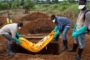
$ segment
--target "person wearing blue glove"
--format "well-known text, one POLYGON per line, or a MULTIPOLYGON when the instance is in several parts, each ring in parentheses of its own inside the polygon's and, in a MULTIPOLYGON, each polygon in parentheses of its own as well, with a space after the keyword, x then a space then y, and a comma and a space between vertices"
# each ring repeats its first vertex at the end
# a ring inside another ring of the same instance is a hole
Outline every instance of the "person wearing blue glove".
POLYGON ((68 41, 67 37, 67 33, 69 30, 71 26, 71 20, 65 17, 58 16, 52 15, 51 18, 52 22, 55 23, 55 28, 54 29, 55 33, 54 38, 56 41, 59 39, 59 36, 62 32, 63 42, 63 50, 67 49, 68 48, 68 44, 67 39, 68 41))
POLYGON ((0 35, 4 36, 7 40, 7 51, 8 55, 13 56, 15 54, 12 50, 12 43, 15 42, 18 44, 20 44, 21 43, 16 36, 17 32, 18 29, 22 29, 21 28, 23 25, 23 23, 10 23, 12 24, 8 24, 4 26, 0 29, 0 35))
POLYGON ((80 11, 79 15, 78 16, 77 23, 76 21, 75 27, 72 33, 72 37, 75 39, 73 44, 73 48, 69 51, 72 52, 76 52, 77 50, 78 45, 79 47, 76 57, 76 60, 81 60, 81 58, 83 51, 85 47, 85 33, 87 29, 87 26, 85 24, 85 19, 86 21, 85 16, 86 18, 85 14, 87 9, 86 8, 86 0, 79 0, 79 7, 78 7, 80 11))

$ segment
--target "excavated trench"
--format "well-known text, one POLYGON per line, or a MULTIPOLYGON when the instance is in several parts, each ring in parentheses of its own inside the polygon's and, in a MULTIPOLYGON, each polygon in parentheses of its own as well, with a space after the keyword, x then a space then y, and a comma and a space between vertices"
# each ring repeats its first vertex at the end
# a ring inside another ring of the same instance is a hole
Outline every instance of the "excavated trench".
MULTIPOLYGON (((19 53, 34 54, 53 54, 58 55, 60 53, 59 50, 60 52, 59 47, 58 41, 53 41, 51 42, 43 49, 39 52, 36 53, 32 52, 29 51, 16 44, 13 44, 12 47, 14 52, 19 53)), ((26 38, 29 40, 35 43, 36 43, 43 38, 26 38)))

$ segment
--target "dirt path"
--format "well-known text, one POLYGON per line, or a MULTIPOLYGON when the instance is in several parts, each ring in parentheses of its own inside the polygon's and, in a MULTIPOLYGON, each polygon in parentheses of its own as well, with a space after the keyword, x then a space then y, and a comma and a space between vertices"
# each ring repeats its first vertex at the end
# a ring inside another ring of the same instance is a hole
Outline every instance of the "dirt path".
MULTIPOLYGON (((13 57, 9 57, 5 55, 0 55, 0 59, 3 60, 76 60, 74 59, 75 57, 75 53, 69 53, 65 51, 66 52, 61 53, 63 54, 55 55, 32 55, 28 54, 16 53, 17 54, 13 57)), ((90 55, 83 55, 82 58, 83 56, 82 60, 89 60, 90 59, 90 55)))

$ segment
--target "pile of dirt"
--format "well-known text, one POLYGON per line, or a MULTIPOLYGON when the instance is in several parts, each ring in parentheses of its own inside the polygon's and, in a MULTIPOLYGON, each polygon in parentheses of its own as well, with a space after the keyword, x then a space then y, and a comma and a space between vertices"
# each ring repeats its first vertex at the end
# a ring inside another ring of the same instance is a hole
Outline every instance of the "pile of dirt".
POLYGON ((33 33, 34 34, 35 33, 36 34, 36 33, 46 33, 52 31, 53 28, 54 27, 54 25, 50 19, 50 17, 47 15, 43 13, 39 13, 39 12, 33 13, 27 16, 26 16, 22 19, 29 20, 27 24, 25 24, 25 26, 20 31, 21 34, 28 34, 28 33, 33 33), (27 17, 27 18, 26 17, 27 17), (26 19, 25 18, 26 18, 26 19))
POLYGON ((22 21, 31 21, 36 20, 40 18, 44 18, 42 19, 47 18, 49 18, 48 15, 44 14, 45 13, 36 12, 35 13, 29 14, 25 16, 20 19, 22 21))
POLYGON ((2 16, 0 16, 0 27, 4 25, 6 22, 6 17, 2 16))
POLYGON ((43 21, 41 18, 37 20, 29 23, 24 26, 20 32, 23 34, 24 34, 28 33, 26 34, 31 33, 33 34, 36 33, 34 34, 39 33, 45 33, 50 32, 53 28, 54 25, 53 24, 50 20, 43 19, 43 21))

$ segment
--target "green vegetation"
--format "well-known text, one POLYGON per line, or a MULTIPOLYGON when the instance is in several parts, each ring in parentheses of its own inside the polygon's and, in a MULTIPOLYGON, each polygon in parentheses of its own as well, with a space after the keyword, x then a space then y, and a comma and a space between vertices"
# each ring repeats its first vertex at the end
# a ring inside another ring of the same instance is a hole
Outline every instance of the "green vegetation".
POLYGON ((19 0, 15 0, 15 1, 10 3, 10 5, 11 3, 10 8, 14 9, 19 7, 20 3, 20 1, 19 0))
POLYGON ((35 3, 31 2, 31 0, 25 0, 23 6, 23 8, 29 10, 29 9, 33 9, 34 8, 34 4, 35 3))
POLYGON ((32 9, 34 7, 34 3, 32 2, 30 1, 32 0, 23 0, 23 2, 22 2, 19 0, 14 0, 12 1, 0 2, 0 10, 4 10, 7 9, 5 10, 10 9, 14 9, 22 7, 21 6, 25 9, 32 9))
MULTIPOLYGON (((12 2, 0 2, 0 10, 9 9, 14 9, 22 7, 21 6, 25 9, 37 11, 51 12, 58 12, 59 13, 63 11, 64 12, 70 10, 75 11, 73 12, 77 12, 78 11, 77 6, 78 8, 78 3, 74 2, 75 3, 70 3, 71 0, 68 1, 70 2, 64 2, 51 4, 36 4, 34 3, 30 0, 22 0, 22 2, 19 1, 21 0, 15 0, 12 2)), ((90 9, 90 4, 89 3, 87 4, 90 9)))
POLYGON ((36 11, 45 12, 51 14, 55 14, 63 16, 66 16, 72 19, 74 19, 76 16, 77 18, 78 10, 79 12, 78 8, 78 4, 74 3, 67 3, 63 2, 65 3, 52 4, 41 4, 43 5, 39 4, 35 5, 35 8, 32 10, 36 11))
POLYGON ((5 2, 6 3, 1 3, 0 1, 0 10, 10 9, 9 8, 9 4, 5 2))
MULTIPOLYGON (((72 0, 70 0, 67 2, 51 3, 49 4, 50 3, 44 4, 36 4, 34 3, 30 0, 22 0, 20 3, 20 0, 15 0, 12 2, 0 2, 0 10, 14 9, 17 9, 21 7, 22 6, 26 11, 30 11, 28 10, 33 11, 37 11, 44 12, 50 14, 54 14, 66 16, 72 18, 70 19, 75 19, 75 16, 76 18, 79 10, 78 9, 78 3, 76 2, 71 2, 73 3, 69 2, 72 0)), ((90 10, 90 3, 88 3, 87 6, 90 10)))
POLYGON ((76 9, 77 11, 77 4, 73 3, 74 4, 68 3, 59 3, 57 4, 39 4, 35 5, 35 9, 33 10, 40 11, 57 11, 55 10, 60 11, 64 11, 70 9, 70 8, 75 11, 76 9))

